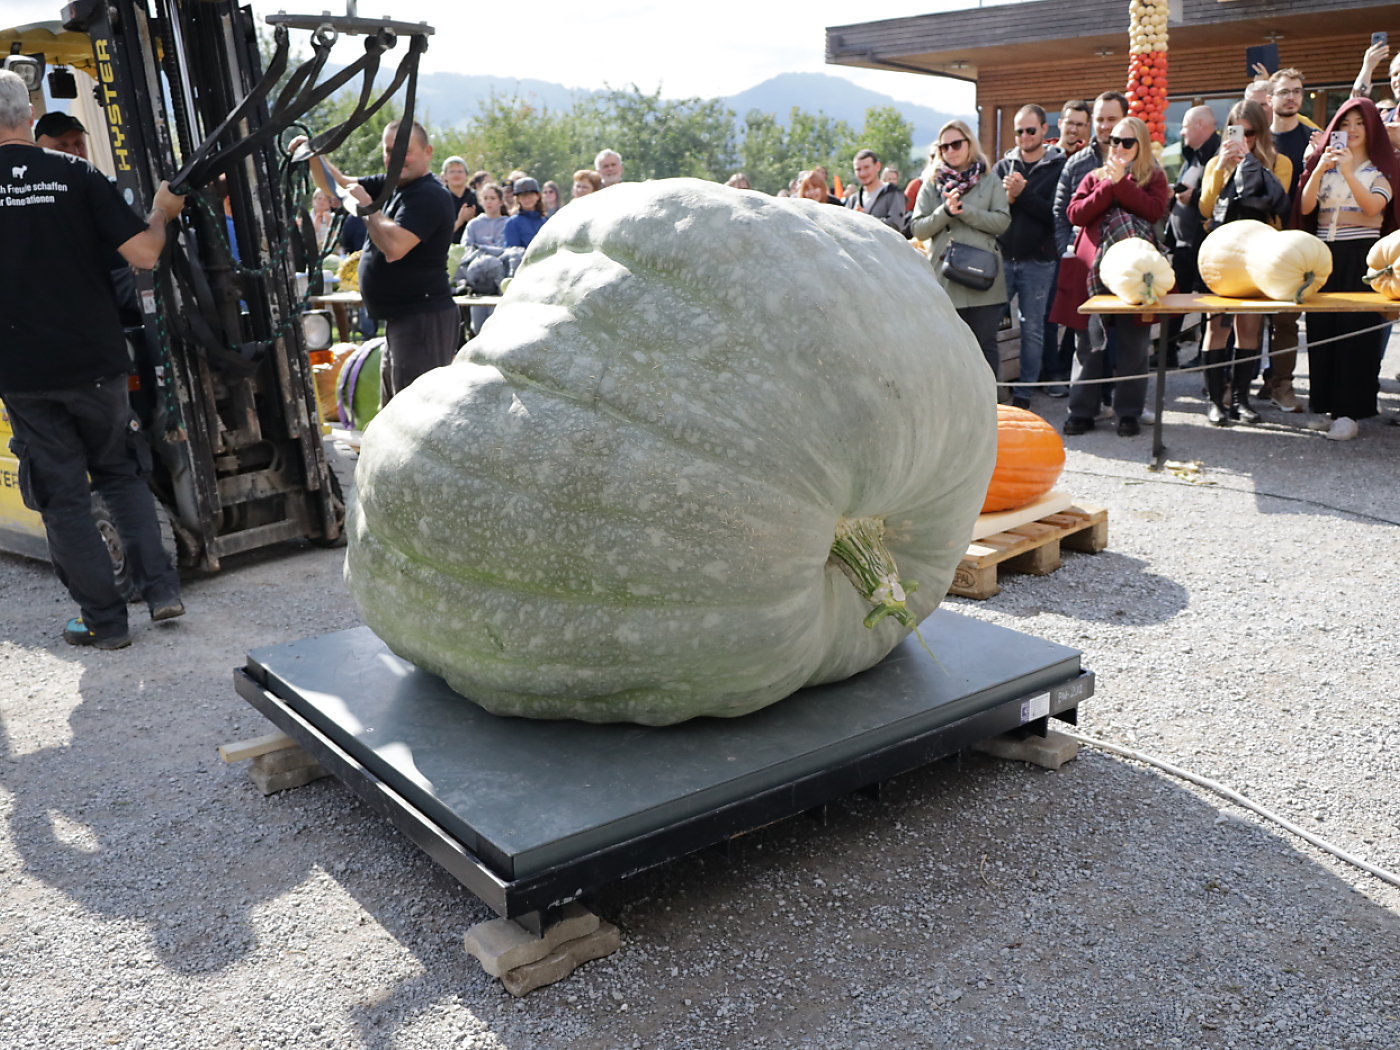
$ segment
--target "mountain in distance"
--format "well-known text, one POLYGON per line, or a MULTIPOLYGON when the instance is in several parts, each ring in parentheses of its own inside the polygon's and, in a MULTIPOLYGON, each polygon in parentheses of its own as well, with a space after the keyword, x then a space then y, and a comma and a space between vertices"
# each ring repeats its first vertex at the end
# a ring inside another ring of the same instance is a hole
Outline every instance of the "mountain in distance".
MULTIPOLYGON (((913 143, 918 154, 936 137, 938 128, 948 120, 959 116, 976 125, 972 115, 943 112, 926 106, 902 101, 858 85, 842 77, 821 73, 784 73, 722 100, 735 114, 741 126, 745 114, 752 109, 772 113, 785 125, 793 107, 841 120, 858 129, 863 125, 867 108, 892 106, 914 125, 913 143)), ((480 74, 440 72, 420 74, 417 90, 418 108, 431 124, 460 126, 479 113, 481 105, 493 94, 506 98, 515 97, 555 112, 569 109, 577 99, 600 93, 536 79, 521 79, 480 74)), ((387 85, 389 73, 379 74, 387 85)))
POLYGON ((934 141, 941 126, 949 120, 959 118, 977 127, 974 115, 941 111, 925 106, 897 100, 887 95, 860 86, 842 77, 823 73, 802 72, 780 74, 724 100, 742 122, 745 113, 753 109, 773 113, 785 124, 793 106, 808 112, 818 112, 845 122, 858 130, 864 123, 866 109, 873 107, 893 107, 914 125, 913 140, 915 153, 922 156, 929 143, 934 141))

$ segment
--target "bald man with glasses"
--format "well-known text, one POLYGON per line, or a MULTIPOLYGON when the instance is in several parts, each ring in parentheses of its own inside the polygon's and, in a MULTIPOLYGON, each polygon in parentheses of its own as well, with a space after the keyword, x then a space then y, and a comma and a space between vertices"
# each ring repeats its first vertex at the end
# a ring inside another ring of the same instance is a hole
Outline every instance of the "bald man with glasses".
MULTIPOLYGON (((1045 139, 1048 128, 1044 109, 1034 104, 1021 107, 1015 119, 1016 144, 994 165, 992 174, 1003 183, 1010 205, 1011 225, 997 238, 1005 264, 1008 295, 1017 301, 1020 328, 1020 378, 1023 383, 1040 382, 1045 336, 1045 320, 1049 297, 1055 285, 1058 258, 1053 209, 1056 190, 1066 157, 1058 146, 1046 146, 1045 139)), ((1012 387, 1012 405, 1029 409, 1034 388, 1027 386, 1012 387)))

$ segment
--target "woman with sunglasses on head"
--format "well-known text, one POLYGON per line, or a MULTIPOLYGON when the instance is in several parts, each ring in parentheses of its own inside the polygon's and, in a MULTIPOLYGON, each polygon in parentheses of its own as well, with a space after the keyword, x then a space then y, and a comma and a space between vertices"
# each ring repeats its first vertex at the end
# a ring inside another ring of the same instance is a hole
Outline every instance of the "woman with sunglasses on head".
MULTIPOLYGON (((1237 219, 1255 219, 1281 230, 1290 210, 1287 189, 1293 175, 1292 160, 1274 149, 1268 116, 1256 101, 1238 101, 1228 113, 1226 134, 1218 153, 1208 161, 1201 180, 1199 209, 1210 230, 1237 219)), ((1231 404, 1225 405, 1226 368, 1234 359, 1258 356, 1265 314, 1214 315, 1210 320, 1205 363, 1211 367, 1204 373, 1210 404, 1207 413, 1210 424, 1225 427, 1231 420, 1258 423, 1260 416, 1249 403, 1249 387, 1258 371, 1258 362, 1235 363, 1231 383, 1231 404), (1232 320, 1235 339, 1234 351, 1227 348, 1232 320)))
MULTIPOLYGON (((1365 291, 1366 256, 1376 240, 1397 228, 1397 211, 1393 190, 1400 178, 1400 162, 1376 107, 1369 99, 1353 98, 1341 105, 1321 140, 1330 144, 1334 132, 1346 133, 1345 147, 1329 147, 1306 160, 1293 210, 1294 226, 1317 234, 1331 249, 1333 270, 1322 290, 1329 292, 1365 291)), ((1306 314, 1309 362, 1309 410, 1326 418, 1315 424, 1332 440, 1349 440, 1358 434, 1357 420, 1377 416, 1377 397, 1383 350, 1380 313, 1311 313, 1306 314), (1345 338, 1319 346, 1313 344, 1340 336, 1345 338)))
MULTIPOLYGON (((1165 174, 1154 158, 1147 125, 1137 117, 1126 117, 1113 128, 1103 165, 1084 176, 1067 207, 1067 219, 1079 229, 1073 250, 1091 271, 1085 296, 1106 293, 1097 268, 1104 251, 1119 240, 1137 236, 1159 247, 1154 227, 1167 210, 1172 195, 1165 174)), ((1150 342, 1150 326, 1133 315, 1093 315, 1088 320, 1088 348, 1076 354, 1071 382, 1069 417, 1063 427, 1065 435, 1078 435, 1094 428, 1101 396, 1100 384, 1087 381, 1106 378, 1107 325, 1113 326, 1118 338, 1117 374, 1134 377, 1146 373, 1150 342)), ((1145 405, 1147 378, 1118 380, 1114 385, 1114 408, 1119 436, 1132 437, 1140 432, 1139 418, 1145 405)))
POLYGON ((929 255, 937 278, 949 297, 959 317, 969 326, 994 376, 999 379, 998 331, 1008 298, 996 237, 1010 226, 1011 216, 1007 193, 1000 179, 989 177, 989 165, 978 141, 965 121, 953 120, 942 126, 932 150, 937 158, 923 174, 911 224, 913 238, 930 242, 929 255), (981 291, 944 274, 943 260, 952 244, 971 246, 996 257, 996 276, 991 286, 981 291))

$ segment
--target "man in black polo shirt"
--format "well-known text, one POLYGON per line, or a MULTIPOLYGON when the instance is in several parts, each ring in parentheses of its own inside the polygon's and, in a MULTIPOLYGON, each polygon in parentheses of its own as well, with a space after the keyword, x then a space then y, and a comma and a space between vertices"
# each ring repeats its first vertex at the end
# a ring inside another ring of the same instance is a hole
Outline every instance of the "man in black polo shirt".
MULTIPOLYGON (((415 121, 397 184, 384 209, 366 217, 368 237, 358 269, 361 295, 372 318, 386 320, 386 348, 381 370, 380 400, 382 406, 424 372, 449 364, 462 344, 460 313, 452 299, 446 264, 457 211, 450 193, 431 173, 432 148, 424 128, 415 121)), ((362 205, 378 196, 388 175, 349 178, 324 158, 314 158, 309 166, 316 184, 333 193, 326 171, 362 205)), ((384 162, 387 168, 399 121, 387 125, 382 140, 384 162)), ((306 139, 298 137, 287 146, 293 151, 306 139)))
POLYGON ((21 488, 26 504, 43 515, 53 567, 82 611, 63 628, 68 643, 114 649, 130 644, 126 602, 116 587, 109 555, 91 514, 91 486, 105 498, 120 534, 134 580, 155 621, 183 615, 178 577, 162 547, 153 497, 142 476, 141 457, 149 453, 127 395, 130 363, 106 257, 115 248, 133 267, 154 268, 165 244, 165 224, 179 214, 184 202, 162 183, 145 223, 123 201, 116 187, 82 158, 36 146, 31 129, 33 113, 23 81, 10 71, 0 71, 0 276, 0 389, 13 429, 11 448, 20 463, 21 488))

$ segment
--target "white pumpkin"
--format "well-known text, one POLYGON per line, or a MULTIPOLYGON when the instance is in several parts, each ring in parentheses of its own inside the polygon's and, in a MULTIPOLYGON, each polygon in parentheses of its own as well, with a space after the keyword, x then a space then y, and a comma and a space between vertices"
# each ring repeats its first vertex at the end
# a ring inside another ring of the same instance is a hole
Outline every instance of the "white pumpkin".
POLYGON ((1396 268, 1400 260, 1400 229, 1374 242, 1368 253, 1367 258, 1368 273, 1363 278, 1374 290, 1392 300, 1400 300, 1400 277, 1396 268))
POLYGON ((1122 239, 1109 247, 1100 261, 1100 277, 1106 287, 1120 299, 1133 305, 1154 305, 1175 286, 1175 274, 1170 262, 1147 240, 1135 237, 1122 239))
POLYGON ((1326 244, 1314 235, 1302 230, 1273 231, 1272 237, 1263 239, 1264 249, 1259 253, 1251 256, 1247 265, 1257 284, 1266 297, 1274 300, 1301 303, 1320 293, 1331 274, 1333 266, 1331 251, 1326 244))
POLYGON ((1321 291, 1332 271, 1332 259, 1329 247, 1318 238, 1304 231, 1280 231, 1258 220, 1240 219, 1223 224, 1210 232, 1203 241, 1198 254, 1198 266, 1203 280, 1215 295, 1234 298, 1260 298, 1303 303, 1321 291))
POLYGON ((394 650, 494 713, 667 725, 700 715, 737 716, 775 702, 805 685, 839 680, 877 663, 940 603, 970 539, 997 455, 994 376, 928 265, 896 232, 865 215, 804 200, 785 201, 688 178, 619 185, 569 204, 542 228, 490 323, 449 366, 428 373, 394 398, 365 431, 348 524, 347 582, 366 622, 394 650))

